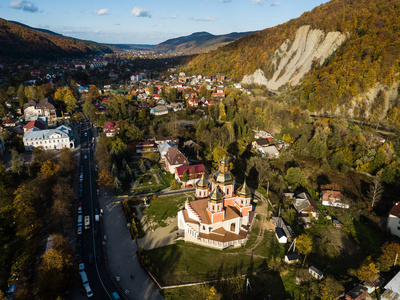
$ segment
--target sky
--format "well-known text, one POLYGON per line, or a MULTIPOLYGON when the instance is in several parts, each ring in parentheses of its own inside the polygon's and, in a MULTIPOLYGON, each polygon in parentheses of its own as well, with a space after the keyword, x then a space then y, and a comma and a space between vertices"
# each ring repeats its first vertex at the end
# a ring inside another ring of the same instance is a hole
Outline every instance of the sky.
POLYGON ((275 26, 300 16, 303 12, 308 11, 319 5, 329 1, 317 0, 138 0, 134 1, 120 0, 31 0, 0 0, 0 18, 19 22, 32 27, 46 29, 71 37, 103 43, 128 44, 149 44, 154 45, 176 37, 189 35, 195 32, 205 31, 217 35, 238 32, 256 31, 275 26))

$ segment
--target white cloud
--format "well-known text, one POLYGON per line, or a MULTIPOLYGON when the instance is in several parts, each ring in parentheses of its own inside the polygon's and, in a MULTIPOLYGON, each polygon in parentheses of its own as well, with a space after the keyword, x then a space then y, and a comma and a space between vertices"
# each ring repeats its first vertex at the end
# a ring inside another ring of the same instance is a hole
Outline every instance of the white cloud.
POLYGON ((15 0, 17 1, 12 1, 10 2, 8 7, 11 8, 18 9, 22 9, 23 11, 30 12, 37 12, 38 10, 38 8, 31 2, 24 0, 15 0))
POLYGON ((94 13, 96 15, 109 15, 109 9, 107 8, 103 8, 105 9, 95 10, 94 13))
POLYGON ((276 7, 276 6, 280 6, 281 4, 281 2, 277 1, 275 1, 275 2, 271 4, 271 6, 276 7))
POLYGON ((207 22, 214 21, 218 20, 218 17, 206 17, 204 18, 198 18, 194 19, 195 21, 202 22, 207 22))
POLYGON ((146 10, 143 9, 138 7, 134 7, 131 13, 131 16, 140 17, 147 17, 151 18, 150 11, 146 10))
POLYGON ((173 14, 173 16, 172 14, 170 18, 172 19, 176 19, 180 16, 176 14, 173 14))
POLYGON ((254 4, 261 5, 265 3, 267 1, 265 0, 252 0, 253 5, 254 4))
POLYGON ((219 0, 219 2, 224 3, 229 3, 233 0, 219 0))

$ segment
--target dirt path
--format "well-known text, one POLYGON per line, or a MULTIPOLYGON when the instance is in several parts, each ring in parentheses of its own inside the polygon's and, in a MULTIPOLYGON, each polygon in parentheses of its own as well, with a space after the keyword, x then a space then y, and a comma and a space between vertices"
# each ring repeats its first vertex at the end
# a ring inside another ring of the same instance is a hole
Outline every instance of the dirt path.
POLYGON ((261 205, 258 205, 256 208, 257 215, 261 215, 260 226, 260 230, 257 236, 255 243, 250 248, 246 249, 246 254, 251 254, 254 249, 257 248, 264 238, 265 229, 268 227, 267 224, 266 219, 268 215, 268 201, 263 196, 261 200, 261 205))

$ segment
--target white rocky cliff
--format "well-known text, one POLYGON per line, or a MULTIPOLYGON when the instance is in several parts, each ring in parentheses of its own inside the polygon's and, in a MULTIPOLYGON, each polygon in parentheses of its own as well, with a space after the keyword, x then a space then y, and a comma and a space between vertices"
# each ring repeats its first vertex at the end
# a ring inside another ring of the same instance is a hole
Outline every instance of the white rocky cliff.
POLYGON ((257 84, 265 85, 268 89, 275 90, 288 83, 293 86, 299 84, 304 75, 309 71, 312 65, 313 61, 317 61, 321 64, 344 42, 347 36, 339 32, 330 32, 326 34, 322 31, 317 29, 310 30, 310 25, 300 27, 297 31, 293 42, 287 40, 274 52, 271 63, 274 71, 271 78, 267 79, 263 71, 259 69, 253 74, 244 76, 242 82, 246 84, 259 83, 257 84))

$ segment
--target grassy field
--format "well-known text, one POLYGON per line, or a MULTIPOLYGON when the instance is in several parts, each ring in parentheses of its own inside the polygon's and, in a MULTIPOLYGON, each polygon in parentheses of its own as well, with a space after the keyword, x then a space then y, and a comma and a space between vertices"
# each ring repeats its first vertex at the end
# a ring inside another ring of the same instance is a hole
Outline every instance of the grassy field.
POLYGON ((283 258, 284 254, 284 247, 277 242, 274 233, 266 231, 264 233, 264 237, 257 247, 254 247, 260 228, 260 221, 255 221, 250 237, 245 247, 222 251, 184 242, 177 242, 176 244, 148 251, 146 251, 151 261, 157 266, 160 282, 165 285, 214 279, 227 276, 229 277, 250 272, 254 270, 267 267, 272 257, 278 257, 283 258))
POLYGON ((187 198, 191 199, 193 197, 193 193, 186 193, 182 194, 167 196, 160 196, 155 199, 150 201, 150 206, 144 209, 143 213, 148 219, 150 221, 162 227, 167 226, 165 222, 166 219, 176 217, 179 210, 184 204, 187 198))

